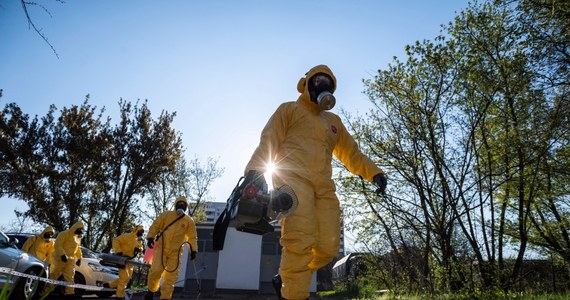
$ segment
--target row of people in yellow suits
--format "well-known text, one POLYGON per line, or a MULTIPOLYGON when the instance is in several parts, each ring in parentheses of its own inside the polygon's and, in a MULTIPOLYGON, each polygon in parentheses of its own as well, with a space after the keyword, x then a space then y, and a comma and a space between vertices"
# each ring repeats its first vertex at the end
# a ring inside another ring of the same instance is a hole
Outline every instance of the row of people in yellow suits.
MULTIPOLYGON (((148 292, 144 299, 151 299, 160 288, 160 299, 171 299, 174 287, 178 274, 177 270, 181 261, 183 245, 187 242, 191 248, 190 257, 194 261, 198 250, 197 235, 194 220, 184 212, 188 209, 188 203, 185 197, 181 196, 175 200, 175 210, 163 212, 152 224, 147 235, 147 247, 152 248, 156 246, 154 258, 147 278, 148 292), (163 286, 159 284, 163 278, 163 286)), ((21 249, 47 262, 50 266, 50 279, 57 279, 62 275, 66 282, 74 282, 75 267, 81 265, 82 253, 80 248, 85 225, 79 220, 68 230, 60 232, 54 241, 55 230, 50 226, 46 227, 39 235, 28 238, 21 249)), ((132 231, 118 236, 111 241, 114 254, 134 258, 144 250, 142 242, 144 233, 143 225, 136 225, 132 231)), ((133 274, 133 266, 128 264, 119 268, 119 277, 115 280, 108 283, 103 287, 116 288, 116 299, 125 299, 125 289, 133 274)), ((75 295, 74 287, 65 287, 64 295, 65 299, 74 299, 75 295)), ((47 284, 42 294, 47 294, 53 289, 53 285, 47 284)))

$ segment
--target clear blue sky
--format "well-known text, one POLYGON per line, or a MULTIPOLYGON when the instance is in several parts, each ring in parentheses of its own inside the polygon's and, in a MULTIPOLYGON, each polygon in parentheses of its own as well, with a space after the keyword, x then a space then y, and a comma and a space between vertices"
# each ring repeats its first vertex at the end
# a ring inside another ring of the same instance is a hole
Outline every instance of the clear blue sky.
MULTIPOLYGON (((467 6, 467 0, 429 0, 289 1, 237 0, 215 1, 153 1, 69 0, 62 4, 53 0, 35 0, 49 9, 51 16, 37 6, 29 6, 29 12, 36 25, 47 36, 59 55, 59 60, 49 47, 28 25, 19 0, 0 1, 0 89, 5 90, 0 105, 15 101, 27 114, 44 116, 51 104, 61 107, 81 104, 87 94, 91 96, 90 104, 107 108, 107 115, 118 121, 117 104, 119 97, 131 101, 147 99, 151 110, 157 117, 162 110, 178 113, 173 126, 181 133, 189 160, 196 156, 205 162, 207 157, 215 158, 225 170, 224 175, 213 184, 211 195, 218 201, 225 201, 236 183, 258 142, 260 132, 270 116, 280 103, 297 98, 296 83, 308 69, 317 64, 328 64, 338 78, 336 113, 341 107, 352 113, 365 113, 370 106, 363 92, 362 79, 372 78, 377 69, 384 69, 394 56, 404 57, 403 47, 418 40, 431 40, 440 33, 441 25, 450 22, 456 14, 467 6)), ((25 203, 2 198, 3 208, 0 212, 0 225, 14 218, 13 208, 26 208, 25 203)))

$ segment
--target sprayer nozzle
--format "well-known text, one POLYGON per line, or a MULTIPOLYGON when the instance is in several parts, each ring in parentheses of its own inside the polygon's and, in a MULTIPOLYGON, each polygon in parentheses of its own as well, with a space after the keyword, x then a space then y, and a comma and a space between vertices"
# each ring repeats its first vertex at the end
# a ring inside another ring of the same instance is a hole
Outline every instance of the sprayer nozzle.
POLYGON ((293 199, 292 198, 289 194, 284 193, 277 196, 273 203, 273 210, 277 212, 280 212, 288 210, 292 207, 293 203, 293 199))

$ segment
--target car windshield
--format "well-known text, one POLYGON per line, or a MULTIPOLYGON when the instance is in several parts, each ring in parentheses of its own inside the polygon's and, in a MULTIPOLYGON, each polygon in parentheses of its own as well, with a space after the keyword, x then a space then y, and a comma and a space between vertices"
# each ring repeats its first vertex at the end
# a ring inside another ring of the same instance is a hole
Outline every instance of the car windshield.
POLYGON ((1 235, 0 233, 0 244, 4 244, 6 245, 8 244, 8 240, 6 236, 2 233, 1 235))
POLYGON ((82 254, 82 256, 85 258, 90 258, 99 259, 99 254, 89 249, 83 247, 81 248, 82 254))
POLYGON ((7 233, 6 235, 12 239, 16 239, 17 241, 17 243, 15 244, 18 249, 21 249, 23 245, 29 237, 35 236, 33 234, 21 233, 7 233))

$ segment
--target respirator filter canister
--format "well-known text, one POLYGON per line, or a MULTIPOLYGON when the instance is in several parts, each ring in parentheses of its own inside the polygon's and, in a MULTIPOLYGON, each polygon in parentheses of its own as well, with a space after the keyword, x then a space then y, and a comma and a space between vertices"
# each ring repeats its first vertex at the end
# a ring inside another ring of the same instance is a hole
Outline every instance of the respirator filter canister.
POLYGON ((319 94, 317 98, 317 103, 321 109, 325 110, 329 110, 333 108, 334 107, 336 103, 336 99, 333 94, 327 91, 324 91, 319 94))

